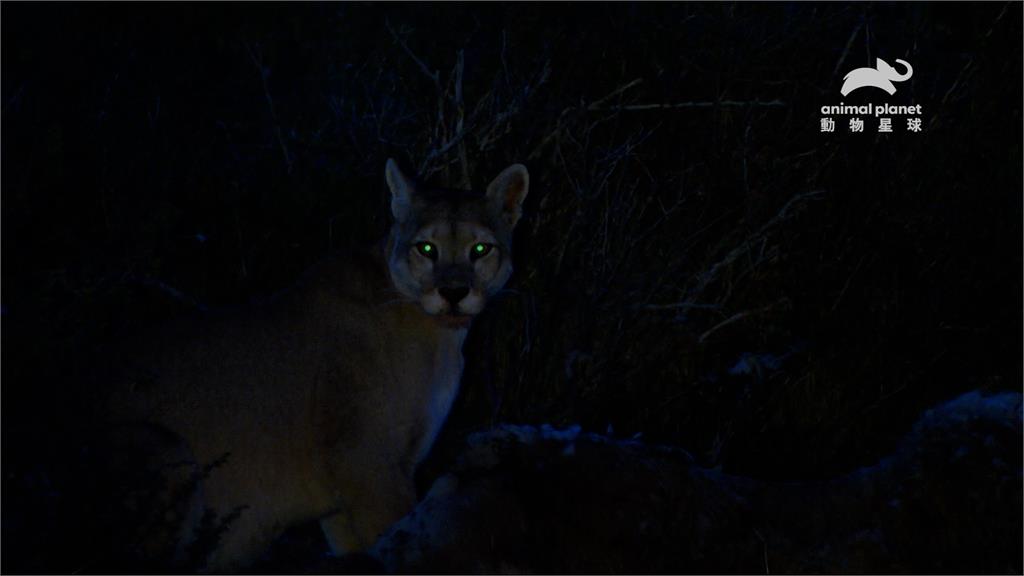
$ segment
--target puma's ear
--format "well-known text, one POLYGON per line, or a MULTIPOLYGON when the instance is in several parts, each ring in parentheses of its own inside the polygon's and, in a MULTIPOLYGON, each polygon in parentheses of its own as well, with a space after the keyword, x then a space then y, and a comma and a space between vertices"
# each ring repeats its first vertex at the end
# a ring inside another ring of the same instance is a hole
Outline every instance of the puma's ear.
POLYGON ((385 175, 386 181, 391 193, 391 211, 396 221, 404 221, 406 217, 410 214, 412 197, 415 192, 415 183, 402 172, 395 160, 389 158, 386 164, 385 175))
POLYGON ((514 164, 504 170, 488 185, 486 194, 491 203, 499 209, 510 226, 514 227, 521 215, 521 205, 528 192, 529 182, 529 175, 526 167, 520 164, 514 164))

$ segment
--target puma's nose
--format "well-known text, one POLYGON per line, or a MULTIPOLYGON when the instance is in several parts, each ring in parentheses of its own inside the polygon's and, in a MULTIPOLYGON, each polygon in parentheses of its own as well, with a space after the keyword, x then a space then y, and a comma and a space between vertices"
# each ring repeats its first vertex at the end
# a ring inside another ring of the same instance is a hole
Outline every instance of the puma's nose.
POLYGON ((439 294, 446 300, 448 301, 453 308, 469 293, 469 288, 464 286, 458 287, 443 287, 438 289, 439 294))

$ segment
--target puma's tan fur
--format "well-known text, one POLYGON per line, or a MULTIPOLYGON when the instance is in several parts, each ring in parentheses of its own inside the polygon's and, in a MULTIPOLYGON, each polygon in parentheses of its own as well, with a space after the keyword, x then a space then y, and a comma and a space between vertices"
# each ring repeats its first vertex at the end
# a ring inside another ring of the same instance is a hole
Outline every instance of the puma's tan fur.
POLYGON ((176 433, 200 465, 230 456, 203 481, 197 503, 224 514, 245 506, 210 559, 211 570, 243 568, 289 525, 318 518, 335 552, 362 550, 415 505, 413 470, 428 451, 455 398, 463 368, 462 348, 470 320, 504 284, 511 273, 510 240, 529 183, 526 169, 516 164, 499 175, 482 195, 421 189, 389 160, 386 173, 395 221, 386 243, 354 257, 329 261, 312 270, 299 285, 262 307, 182 321, 151 339, 129 345, 121 354, 123 384, 110 403, 117 417, 151 423, 176 433))

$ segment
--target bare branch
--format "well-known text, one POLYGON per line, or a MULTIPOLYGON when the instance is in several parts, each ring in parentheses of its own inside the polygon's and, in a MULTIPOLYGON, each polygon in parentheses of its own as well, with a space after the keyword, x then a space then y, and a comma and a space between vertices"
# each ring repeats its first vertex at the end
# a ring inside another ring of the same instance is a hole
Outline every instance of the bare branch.
MULTIPOLYGON (((457 118, 456 125, 456 133, 460 134, 464 132, 465 107, 463 101, 463 83, 464 61, 464 50, 459 50, 457 54, 457 60, 455 78, 455 101, 457 118)), ((461 174, 463 186, 467 188, 471 187, 471 180, 464 137, 459 140, 458 151, 462 172, 461 174)))
POLYGON ((778 99, 770 101, 736 101, 732 100, 710 101, 694 101, 664 104, 642 104, 607 107, 601 107, 592 105, 587 108, 588 111, 637 111, 694 108, 735 107, 784 107, 786 103, 778 99))
POLYGON ((838 61, 837 62, 832 74, 835 76, 846 59, 855 40, 859 32, 863 26, 863 21, 861 21, 856 26, 848 39, 843 51, 838 61))
POLYGON ((276 136, 284 158, 288 175, 292 173, 293 162, 281 127, 276 115, 275 108, 269 89, 267 82, 268 72, 264 67, 262 57, 258 50, 254 51, 247 41, 244 46, 252 62, 256 68, 261 80, 264 96, 267 103, 276 136))
POLYGON ((441 93, 440 79, 439 72, 435 70, 432 73, 425 63, 415 54, 395 31, 390 24, 390 20, 385 20, 386 26, 395 41, 416 64, 422 73, 434 83, 437 90, 441 93))
POLYGON ((578 118, 585 112, 589 110, 596 110, 605 103, 633 87, 643 82, 642 78, 637 78, 618 88, 590 105, 582 107, 573 107, 565 109, 557 120, 555 129, 544 138, 534 149, 528 156, 528 160, 535 160, 549 143, 561 135, 565 128, 578 118))

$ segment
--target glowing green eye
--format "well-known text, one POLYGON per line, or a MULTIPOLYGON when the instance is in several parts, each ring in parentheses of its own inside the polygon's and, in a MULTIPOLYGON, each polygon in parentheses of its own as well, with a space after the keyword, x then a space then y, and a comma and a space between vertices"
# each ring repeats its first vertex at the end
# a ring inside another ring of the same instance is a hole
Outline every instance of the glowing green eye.
POLYGON ((474 259, 479 258, 486 255, 492 250, 492 246, 488 244, 481 243, 477 243, 472 246, 471 253, 471 257, 474 259))
POLYGON ((428 242, 421 242, 414 245, 419 253, 424 256, 432 259, 436 259, 437 255, 437 248, 432 244, 428 242))

